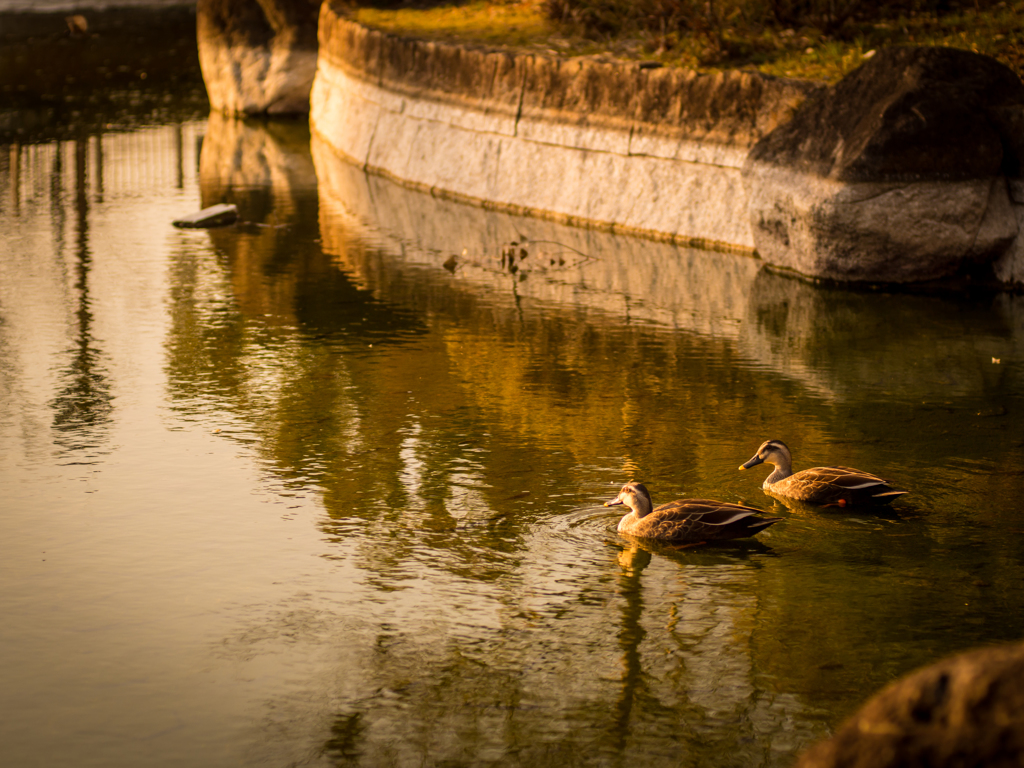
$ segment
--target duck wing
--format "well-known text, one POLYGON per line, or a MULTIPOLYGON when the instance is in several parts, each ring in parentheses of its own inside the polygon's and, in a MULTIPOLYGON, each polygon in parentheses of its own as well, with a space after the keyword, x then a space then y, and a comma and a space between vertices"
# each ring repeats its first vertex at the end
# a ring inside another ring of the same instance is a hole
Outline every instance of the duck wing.
POLYGON ((791 498, 818 504, 837 504, 841 506, 856 503, 885 503, 907 492, 895 491, 886 480, 869 473, 848 467, 835 466, 833 467, 816 467, 798 472, 770 486, 772 491, 791 498))

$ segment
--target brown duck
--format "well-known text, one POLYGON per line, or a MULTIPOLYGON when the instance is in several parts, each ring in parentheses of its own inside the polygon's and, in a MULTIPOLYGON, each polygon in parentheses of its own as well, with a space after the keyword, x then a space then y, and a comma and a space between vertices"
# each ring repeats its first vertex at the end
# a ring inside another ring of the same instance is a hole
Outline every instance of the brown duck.
POLYGON ((749 537, 784 518, 770 518, 758 517, 762 510, 730 503, 706 499, 681 499, 654 508, 649 492, 642 483, 631 482, 624 485, 616 498, 605 503, 605 506, 626 505, 631 511, 620 519, 617 529, 619 533, 686 544, 692 544, 749 537))
POLYGON ((866 472, 842 466, 812 468, 793 473, 791 468, 792 460, 791 454, 786 444, 778 440, 768 440, 763 443, 753 457, 738 468, 744 470, 762 463, 772 463, 776 468, 765 480, 762 487, 769 494, 813 504, 845 506, 888 503, 908 492, 893 489, 886 480, 866 472))

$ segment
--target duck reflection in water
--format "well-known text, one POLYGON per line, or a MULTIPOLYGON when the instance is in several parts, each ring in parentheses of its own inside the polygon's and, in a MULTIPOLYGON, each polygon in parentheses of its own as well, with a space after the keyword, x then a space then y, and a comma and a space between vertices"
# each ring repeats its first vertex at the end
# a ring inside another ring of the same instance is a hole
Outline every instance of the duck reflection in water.
POLYGON ((856 505, 870 505, 885 504, 909 492, 893 489, 886 480, 866 472, 846 467, 816 467, 793 473, 791 453, 786 444, 778 440, 768 440, 761 445, 756 454, 738 469, 745 470, 762 463, 772 463, 776 468, 764 481, 762 488, 771 496, 817 505, 846 507, 856 505))
POLYGON ((688 545, 750 537, 782 519, 760 517, 761 510, 736 504, 707 499, 682 499, 654 507, 648 490, 642 483, 630 482, 623 486, 616 498, 605 503, 606 506, 626 505, 631 511, 620 519, 617 530, 622 534, 688 545))

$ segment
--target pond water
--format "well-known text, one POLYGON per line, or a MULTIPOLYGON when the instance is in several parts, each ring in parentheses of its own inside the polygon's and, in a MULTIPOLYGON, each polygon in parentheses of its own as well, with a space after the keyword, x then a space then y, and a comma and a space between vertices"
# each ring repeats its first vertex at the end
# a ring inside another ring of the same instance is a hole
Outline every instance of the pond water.
POLYGON ((295 122, 253 123, 175 116, 161 123, 0 147, 0 732, 5 764, 24 766, 481 766, 786 766, 877 689, 903 673, 961 649, 1022 638, 1024 625, 1024 297, 1006 294, 950 295, 836 291, 771 274, 747 256, 697 251, 485 211, 414 192, 346 165, 295 122), (786 518, 753 541, 675 550, 618 537, 615 512, 601 506, 628 479, 644 480, 658 502, 695 495, 751 504, 786 518), (912 492, 884 513, 784 508, 760 492, 766 468, 736 471, 769 436, 789 442, 798 467, 839 463, 874 471, 912 492), (174 229, 171 220, 219 201, 237 203, 244 223, 207 232, 174 229))

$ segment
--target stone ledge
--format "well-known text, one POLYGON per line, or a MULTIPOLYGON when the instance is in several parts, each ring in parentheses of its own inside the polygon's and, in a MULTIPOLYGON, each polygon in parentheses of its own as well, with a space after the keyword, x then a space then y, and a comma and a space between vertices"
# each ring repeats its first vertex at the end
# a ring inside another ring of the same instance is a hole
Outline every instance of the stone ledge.
MULTIPOLYGON (((1020 204, 1013 202, 1019 182, 992 173, 945 176, 941 167, 930 178, 875 177, 859 169, 903 162, 898 139, 891 158, 851 155, 843 161, 857 172, 851 176, 804 168, 800 146, 820 150, 813 160, 823 167, 834 132, 792 137, 795 128, 843 117, 842 100, 833 95, 853 92, 862 101, 883 105, 880 115, 919 116, 915 96, 945 82, 950 93, 971 93, 975 83, 994 82, 1002 98, 990 118, 1009 127, 1024 121, 1014 86, 991 60, 945 49, 887 50, 834 87, 770 78, 754 72, 699 74, 685 69, 644 69, 632 63, 562 58, 405 38, 362 27, 346 18, 342 6, 327 1, 321 6, 319 59, 311 98, 310 127, 339 154, 367 170, 431 194, 509 212, 692 245, 758 253, 768 264, 809 278, 842 282, 914 282, 941 279, 967 268, 988 270, 1002 283, 1024 282, 1024 237, 1020 204), (889 97, 885 88, 855 84, 880 72, 895 84, 889 97), (950 61, 975 67, 966 77, 950 61)), ((942 147, 942 126, 928 128, 927 138, 942 147)), ((992 142, 973 148, 987 159, 999 150, 992 142)), ((873 122, 899 138, 900 122, 873 122)), ((973 144, 958 153, 956 139, 946 158, 970 156, 973 144)))
POLYGON ((575 225, 636 234, 673 242, 750 252, 753 244, 745 211, 740 169, 612 151, 623 134, 591 128, 575 131, 571 142, 539 141, 509 134, 497 120, 490 131, 481 128, 482 118, 467 125, 464 108, 435 103, 428 118, 421 105, 406 106, 391 93, 356 79, 322 61, 313 87, 311 120, 312 130, 337 152, 367 170, 429 193, 502 211, 533 215, 575 225), (703 204, 678 206, 680 199, 700 200, 703 204))
POLYGON ((318 69, 311 96, 310 126, 337 152, 370 171, 417 189, 490 208, 689 245, 750 252, 754 245, 740 172, 750 147, 788 117, 817 85, 766 77, 752 71, 703 74, 677 69, 642 69, 635 65, 525 54, 402 38, 366 28, 346 19, 342 9, 327 2, 321 7, 318 69))
POLYGON ((407 97, 469 107, 479 111, 576 126, 640 132, 649 135, 749 147, 791 116, 794 109, 809 95, 822 89, 819 84, 769 77, 756 72, 736 71, 702 74, 678 68, 643 69, 634 64, 601 62, 583 58, 567 59, 399 37, 362 26, 346 18, 341 7, 329 2, 322 5, 319 30, 321 61, 386 90, 407 97))

